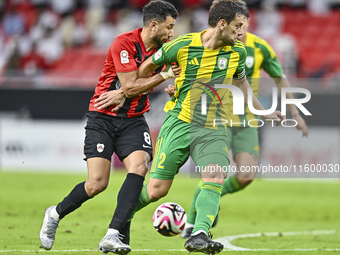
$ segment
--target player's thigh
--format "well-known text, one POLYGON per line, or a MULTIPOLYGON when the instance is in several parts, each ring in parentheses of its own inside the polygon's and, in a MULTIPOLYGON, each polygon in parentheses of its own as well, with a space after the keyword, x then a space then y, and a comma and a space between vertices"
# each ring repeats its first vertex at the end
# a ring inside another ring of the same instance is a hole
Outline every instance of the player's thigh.
POLYGON ((246 152, 255 156, 258 158, 259 156, 259 143, 258 128, 246 127, 232 127, 233 130, 232 135, 232 140, 231 149, 235 160, 235 156, 240 153, 245 152, 246 152))
POLYGON ((191 155, 196 165, 196 169, 198 169, 201 173, 202 178, 225 178, 228 170, 229 162, 230 164, 227 142, 227 133, 223 130, 217 130, 202 128, 191 128, 191 155))
POLYGON ((190 153, 190 124, 176 118, 170 115, 168 115, 163 124, 158 136, 156 144, 154 158, 152 166, 150 172, 150 177, 161 180, 172 180, 179 170, 182 165, 188 160, 190 153))
POLYGON ((124 158, 123 162, 126 168, 128 173, 132 173, 137 174, 142 176, 146 176, 145 175, 148 169, 148 161, 149 163, 151 158, 150 154, 144 151, 140 150, 133 152, 126 157, 124 158))
POLYGON ((141 158, 139 153, 135 154, 133 157, 137 155, 137 158, 147 164, 152 160, 153 150, 152 146, 152 142, 150 134, 149 127, 143 115, 135 117, 123 119, 119 127, 115 141, 115 152, 121 161, 124 163, 124 160, 134 152, 139 151, 143 151, 150 155, 147 157, 144 153, 141 158))
POLYGON ((88 180, 86 181, 93 183, 98 183, 100 182, 107 185, 109 180, 111 165, 111 161, 108 160, 104 158, 94 157, 95 158, 91 158, 87 159, 88 176, 88 180))

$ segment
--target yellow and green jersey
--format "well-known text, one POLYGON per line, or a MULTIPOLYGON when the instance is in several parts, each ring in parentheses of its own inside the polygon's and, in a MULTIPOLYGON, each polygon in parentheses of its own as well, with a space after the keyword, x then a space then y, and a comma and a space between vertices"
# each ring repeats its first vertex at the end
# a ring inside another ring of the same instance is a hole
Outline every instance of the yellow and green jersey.
MULTIPOLYGON (((226 46, 218 50, 213 50, 203 47, 201 37, 204 32, 186 34, 178 37, 178 38, 163 45, 157 53, 153 55, 153 62, 159 66, 168 63, 177 62, 181 68, 181 74, 175 81, 176 92, 175 96, 166 103, 164 110, 169 114, 189 123, 198 123, 206 128, 218 129, 221 125, 215 125, 214 120, 219 119, 228 120, 229 89, 215 88, 215 84, 231 84, 233 79, 242 79, 245 75, 245 69, 246 51, 243 42, 238 42, 233 46, 226 46), (202 104, 206 105, 206 114, 202 114, 202 104), (201 95, 205 95, 203 100, 201 95)), ((224 129, 226 125, 222 125, 224 129)))
MULTIPOLYGON (((257 98, 258 93, 261 70, 262 68, 267 72, 270 77, 275 78, 280 76, 283 72, 282 68, 276 57, 275 53, 271 47, 266 41, 251 33, 247 33, 246 44, 245 43, 247 54, 245 64, 247 80, 252 88, 254 94, 257 98)), ((243 124, 233 124, 236 123, 244 123, 245 121, 245 126, 248 126, 248 121, 258 117, 251 113, 247 105, 245 105, 245 115, 232 115, 233 110, 232 97, 230 92, 229 116, 230 118, 227 124, 230 124, 232 119, 233 126, 243 126, 243 124)))

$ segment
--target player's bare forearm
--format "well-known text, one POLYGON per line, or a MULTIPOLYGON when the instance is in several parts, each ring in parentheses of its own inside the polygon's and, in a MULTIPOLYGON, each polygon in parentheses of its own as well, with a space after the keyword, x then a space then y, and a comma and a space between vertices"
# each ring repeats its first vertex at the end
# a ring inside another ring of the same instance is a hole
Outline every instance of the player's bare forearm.
MULTIPOLYGON (((308 137, 308 128, 304 120, 300 115, 298 110, 295 104, 288 104, 289 109, 291 113, 292 117, 296 122, 297 123, 296 127, 297 129, 302 131, 303 135, 304 136, 308 137)), ((281 94, 281 92, 282 87, 291 87, 291 86, 285 74, 282 74, 280 77, 276 78, 274 78, 274 80, 281 94)), ((292 93, 291 92, 287 92, 286 95, 287 99, 293 99, 294 97, 292 93)))
POLYGON ((130 98, 138 95, 148 91, 152 89, 164 81, 164 79, 161 75, 157 75, 149 77, 152 73, 157 67, 157 66, 153 64, 152 60, 150 61, 151 57, 142 64, 138 70, 130 72, 125 73, 119 72, 117 73, 124 92, 126 97, 130 98))
MULTIPOLYGON (((274 78, 274 80, 281 94, 281 91, 282 87, 288 88, 286 87, 291 87, 290 83, 285 74, 281 74, 280 77, 274 78)), ((288 106, 292 115, 292 116, 300 114, 297 108, 294 104, 288 104, 288 106)), ((286 95, 287 99, 293 99, 294 97, 292 93, 291 92, 287 92, 286 95)))
MULTIPOLYGON (((249 82, 247 80, 245 76, 243 79, 239 80, 234 79, 233 81, 233 85, 234 84, 240 88, 242 90, 246 104, 248 104, 248 88, 250 88, 249 82)), ((253 93, 251 94, 254 108, 258 110, 264 110, 263 106, 262 105, 257 99, 253 93)))
MULTIPOLYGON (((244 95, 245 101, 248 104, 248 88, 250 88, 250 86, 245 76, 243 79, 239 80, 235 80, 234 79, 233 84, 239 87, 242 91, 244 95)), ((283 120, 285 119, 285 116, 281 115, 282 114, 278 111, 274 111, 276 112, 266 115, 259 115, 264 121, 275 120, 278 124, 283 120)), ((253 92, 250 96, 252 97, 252 99, 253 105, 256 110, 265 110, 261 103, 258 100, 255 96, 253 92)))
POLYGON ((176 66, 170 67, 164 71, 160 73, 153 76, 149 77, 157 68, 158 66, 154 64, 151 57, 139 67, 137 71, 126 73, 118 73, 119 78, 121 82, 125 95, 129 98, 133 97, 145 92, 149 91, 169 78, 179 76, 180 72, 180 67, 176 66))
POLYGON ((151 57, 144 61, 138 69, 137 72, 137 76, 141 78, 147 78, 151 76, 154 71, 159 67, 153 63, 152 58, 153 57, 151 57))
POLYGON ((130 86, 129 85, 124 87, 123 87, 125 95, 129 98, 131 98, 138 95, 143 93, 149 91, 158 85, 165 81, 163 77, 162 76, 157 74, 157 75, 147 78, 138 78, 134 84, 130 86))

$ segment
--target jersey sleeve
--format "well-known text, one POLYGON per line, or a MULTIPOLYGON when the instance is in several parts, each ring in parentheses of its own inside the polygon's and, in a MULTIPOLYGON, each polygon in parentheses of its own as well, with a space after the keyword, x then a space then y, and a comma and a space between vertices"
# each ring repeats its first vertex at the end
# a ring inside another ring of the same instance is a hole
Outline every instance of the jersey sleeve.
POLYGON ((278 77, 283 73, 283 70, 281 65, 278 61, 275 53, 271 47, 266 41, 263 40, 261 41, 262 47, 259 48, 261 49, 263 56, 263 60, 262 67, 268 74, 270 76, 273 78, 278 77))
POLYGON ((160 66, 161 66, 167 63, 172 63, 177 62, 177 58, 178 48, 176 47, 169 47, 169 44, 171 43, 173 44, 172 40, 171 42, 167 43, 163 44, 161 48, 152 56, 152 59, 155 65, 160 66))
POLYGON ((112 57, 115 66, 116 72, 129 72, 134 71, 138 69, 138 67, 135 60, 134 61, 135 50, 133 42, 119 36, 114 41, 110 47, 109 51, 112 57))
POLYGON ((233 77, 235 79, 242 79, 245 77, 246 73, 245 67, 245 63, 247 55, 246 49, 243 43, 238 43, 236 49, 237 47, 237 51, 239 54, 239 59, 238 66, 235 73, 233 77))

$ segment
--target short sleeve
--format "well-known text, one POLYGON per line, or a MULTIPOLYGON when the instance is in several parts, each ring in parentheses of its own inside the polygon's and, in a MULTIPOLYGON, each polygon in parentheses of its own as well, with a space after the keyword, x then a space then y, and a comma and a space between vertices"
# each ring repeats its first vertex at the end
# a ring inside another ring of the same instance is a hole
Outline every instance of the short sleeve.
POLYGON ((129 72, 134 71, 138 69, 138 67, 135 60, 134 59, 135 51, 135 47, 133 42, 126 40, 123 38, 119 36, 114 41, 111 45, 109 51, 111 55, 117 72, 129 72))
POLYGON ((155 65, 160 66, 161 66, 167 63, 172 63, 177 62, 177 59, 178 47, 174 47, 175 44, 176 46, 176 42, 170 41, 169 43, 165 43, 153 56, 152 59, 155 65))
POLYGON ((283 70, 281 65, 278 61, 275 53, 271 47, 266 41, 262 40, 259 48, 261 49, 263 56, 263 60, 262 67, 272 78, 279 77, 283 72, 283 70))

